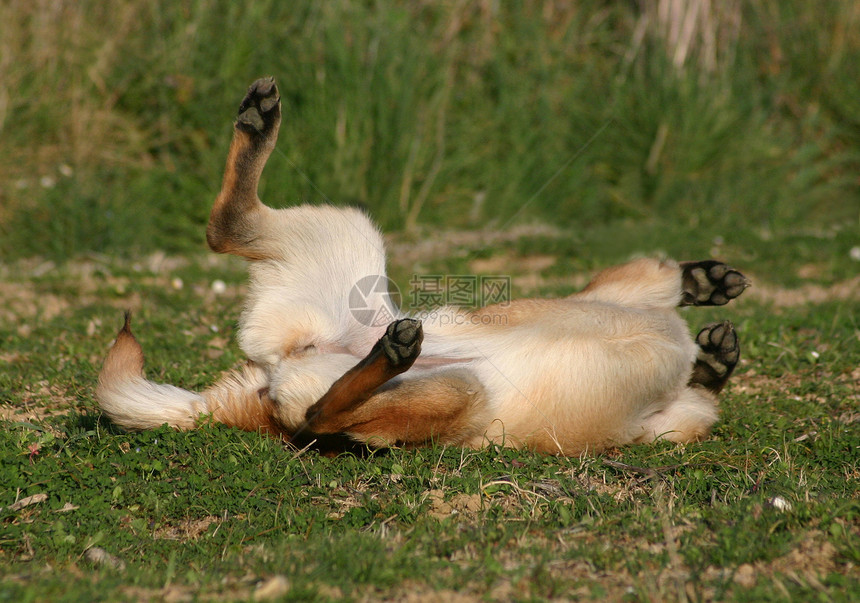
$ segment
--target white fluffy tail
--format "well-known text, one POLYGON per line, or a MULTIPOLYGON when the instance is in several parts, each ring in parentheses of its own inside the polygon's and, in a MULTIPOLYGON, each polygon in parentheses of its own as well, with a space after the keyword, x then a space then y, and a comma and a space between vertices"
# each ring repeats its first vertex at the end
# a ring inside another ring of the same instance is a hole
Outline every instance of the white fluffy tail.
POLYGON ((224 377, 214 386, 200 393, 195 393, 171 385, 154 383, 145 379, 143 372, 144 360, 142 348, 132 333, 130 326, 130 314, 126 313, 125 322, 106 358, 99 376, 99 384, 95 394, 101 409, 116 425, 131 430, 140 430, 158 427, 165 424, 181 429, 190 429, 196 427, 201 416, 209 413, 214 421, 248 430, 277 434, 283 432, 274 416, 274 404, 268 396, 268 384, 264 371, 254 364, 248 364, 224 377))

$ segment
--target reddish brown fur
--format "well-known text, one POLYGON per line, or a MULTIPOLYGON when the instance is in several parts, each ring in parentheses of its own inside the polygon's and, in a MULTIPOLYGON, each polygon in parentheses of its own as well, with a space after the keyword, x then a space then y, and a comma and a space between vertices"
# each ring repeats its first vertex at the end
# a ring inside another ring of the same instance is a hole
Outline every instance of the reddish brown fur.
MULTIPOLYGON (((268 388, 263 388, 253 391, 242 387, 243 379, 239 377, 234 379, 234 387, 223 388, 224 383, 220 384, 218 388, 203 392, 204 397, 209 397, 209 405, 212 410, 212 419, 217 422, 226 424, 247 431, 258 431, 265 434, 289 439, 292 435, 278 420, 275 410, 276 403, 270 398, 268 388), (224 391, 230 392, 226 396, 222 395, 224 391)), ((257 370, 250 362, 238 373, 257 370)))
POLYGON ((400 382, 394 387, 383 387, 372 396, 357 404, 345 408, 339 413, 321 420, 312 417, 307 427, 316 433, 347 433, 358 439, 375 445, 406 444, 423 444, 435 439, 442 442, 460 444, 487 420, 483 388, 468 372, 451 369, 429 380, 416 380, 400 382))
POLYGON ((261 170, 257 165, 265 162, 271 150, 254 149, 249 135, 236 128, 230 147, 221 189, 212 208, 207 229, 207 243, 213 251, 238 255, 254 260, 264 259, 269 256, 262 247, 253 245, 253 234, 256 229, 255 224, 262 219, 266 209, 257 196, 257 184, 261 170))
POLYGON ((309 426, 312 430, 322 432, 343 431, 340 429, 332 429, 330 425, 338 423, 339 415, 352 412, 369 398, 380 387, 401 372, 395 369, 381 352, 375 350, 355 367, 347 372, 333 384, 326 394, 307 411, 309 426))
POLYGON ((124 324, 117 336, 110 354, 106 358, 99 376, 100 385, 123 378, 127 375, 143 377, 144 357, 142 349, 131 331, 130 322, 130 312, 126 312, 124 324))

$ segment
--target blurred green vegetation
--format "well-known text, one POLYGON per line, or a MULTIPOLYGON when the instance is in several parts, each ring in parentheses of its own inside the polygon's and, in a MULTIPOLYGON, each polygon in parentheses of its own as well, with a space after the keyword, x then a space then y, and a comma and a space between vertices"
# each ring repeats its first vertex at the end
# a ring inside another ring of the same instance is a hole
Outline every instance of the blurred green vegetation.
POLYGON ((285 118, 278 149, 271 159, 260 196, 274 207, 304 202, 363 203, 385 228, 508 226, 514 221, 549 221, 574 228, 592 228, 623 220, 658 220, 724 232, 742 228, 762 232, 860 227, 860 5, 850 0, 639 4, 593 0, 544 2, 256 1, 196 0, 36 1, 10 0, 0 5, 0 254, 4 259, 34 255, 62 258, 88 252, 131 254, 159 249, 177 252, 203 248, 203 225, 220 180, 234 113, 245 87, 258 76, 275 75, 281 88, 285 118))

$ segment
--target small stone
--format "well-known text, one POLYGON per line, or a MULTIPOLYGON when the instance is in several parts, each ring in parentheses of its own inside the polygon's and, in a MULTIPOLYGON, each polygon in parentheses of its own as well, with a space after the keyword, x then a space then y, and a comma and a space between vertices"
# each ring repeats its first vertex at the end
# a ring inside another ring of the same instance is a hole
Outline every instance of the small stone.
POLYGON ((734 576, 734 581, 745 588, 750 588, 754 586, 756 582, 755 569, 751 564, 743 564, 738 567, 734 576))
POLYGON ((270 600, 283 597, 289 591, 290 585, 286 577, 280 575, 276 575, 264 581, 258 586, 253 595, 253 600, 258 601, 270 600))
POLYGON ((776 509, 780 511, 786 512, 791 511, 792 507, 791 503, 782 497, 780 496, 775 496, 769 500, 770 505, 776 509))
POLYGON ((99 547, 90 547, 84 553, 84 558, 94 565, 110 567, 119 571, 123 571, 126 567, 123 560, 111 554, 99 547))

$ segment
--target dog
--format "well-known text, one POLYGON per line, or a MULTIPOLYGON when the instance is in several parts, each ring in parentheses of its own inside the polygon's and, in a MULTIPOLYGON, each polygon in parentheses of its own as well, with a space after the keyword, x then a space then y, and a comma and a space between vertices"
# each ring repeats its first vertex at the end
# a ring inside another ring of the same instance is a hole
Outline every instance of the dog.
POLYGON ((221 188, 212 209, 206 233, 209 247, 215 252, 235 254, 249 260, 250 286, 237 337, 248 361, 200 394, 144 379, 142 350, 131 330, 128 314, 100 372, 96 396, 102 412, 122 429, 141 430, 167 424, 179 429, 194 429, 203 417, 241 429, 272 434, 292 442, 338 436, 371 448, 439 444, 478 448, 494 444, 564 455, 581 455, 623 445, 662 440, 683 443, 704 439, 718 417, 717 398, 739 360, 738 334, 729 320, 708 324, 693 338, 677 307, 725 305, 750 285, 745 275, 716 260, 680 262, 642 258, 600 271, 582 291, 560 299, 521 299, 489 306, 470 312, 448 306, 421 318, 406 316, 385 294, 369 300, 371 314, 391 317, 387 324, 357 319, 347 306, 351 291, 361 279, 386 275, 383 239, 374 224, 359 209, 303 205, 275 210, 262 203, 256 194, 260 176, 276 142, 281 119, 280 95, 273 77, 254 81, 239 107, 221 188))

